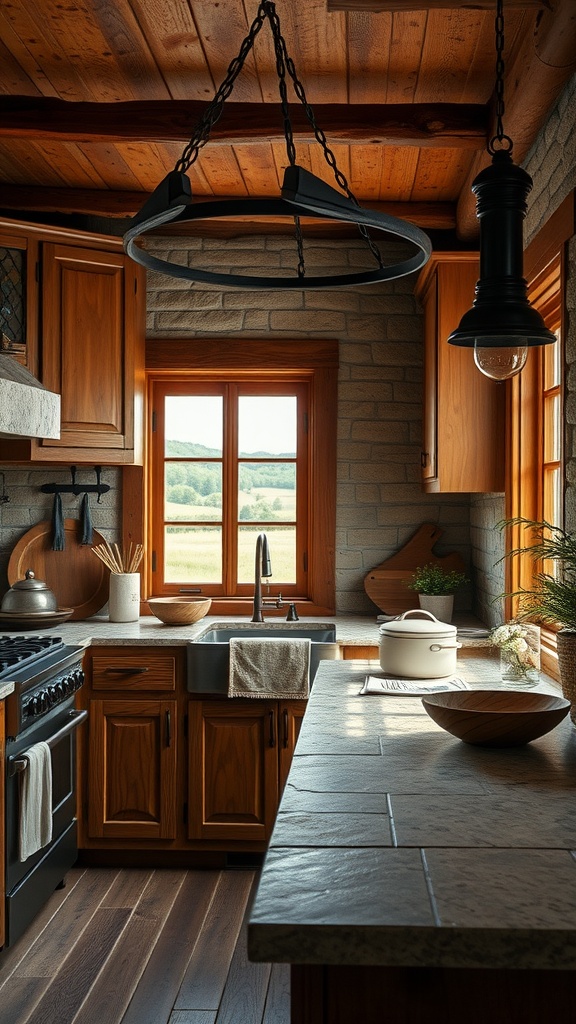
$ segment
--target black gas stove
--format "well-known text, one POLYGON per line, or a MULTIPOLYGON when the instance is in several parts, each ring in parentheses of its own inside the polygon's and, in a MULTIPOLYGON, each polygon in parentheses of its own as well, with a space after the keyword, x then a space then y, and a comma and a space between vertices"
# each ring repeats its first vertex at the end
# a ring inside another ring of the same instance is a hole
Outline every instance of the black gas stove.
POLYGON ((87 718, 87 711, 75 709, 75 694, 85 681, 82 666, 83 646, 64 643, 61 637, 28 635, 1 635, 0 640, 0 683, 13 682, 14 690, 5 700, 7 731, 5 764, 6 820, 5 861, 5 912, 7 944, 12 945, 23 932, 57 885, 62 884, 64 877, 77 858, 76 785, 76 734, 78 726, 87 718), (30 769, 29 750, 40 742, 48 745, 50 753, 52 804, 52 838, 22 861, 19 844, 23 814, 20 781, 30 769))
POLYGON ((6 702, 7 732, 8 738, 14 738, 60 704, 69 699, 83 684, 84 674, 81 667, 83 648, 79 645, 65 644, 61 637, 28 635, 20 636, 1 635, 0 640, 0 682, 13 682, 15 689, 6 702))

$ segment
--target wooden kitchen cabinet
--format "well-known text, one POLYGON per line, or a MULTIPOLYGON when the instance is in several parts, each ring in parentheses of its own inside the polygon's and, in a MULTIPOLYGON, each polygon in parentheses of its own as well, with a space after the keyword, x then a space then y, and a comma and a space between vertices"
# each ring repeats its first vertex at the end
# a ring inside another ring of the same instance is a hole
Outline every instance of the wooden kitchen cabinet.
POLYGON ((423 490, 427 492, 500 492, 504 491, 505 384, 488 379, 475 367, 472 349, 452 346, 447 343, 448 336, 458 325, 462 316, 473 303, 475 285, 480 272, 477 253, 435 253, 418 279, 416 294, 423 305, 425 317, 423 441, 421 457, 423 490))
POLYGON ((104 700, 91 700, 89 705, 90 737, 89 747, 90 781, 88 812, 88 834, 91 838, 128 839, 174 839, 176 835, 177 705, 175 700, 113 698, 104 700))
POLYGON ((39 461, 100 464, 133 464, 142 462, 145 319, 145 275, 143 269, 124 254, 120 240, 81 232, 67 233, 62 229, 41 228, 33 225, 20 225, 17 235, 8 235, 8 222, 0 220, 0 236, 27 246, 28 281, 26 311, 30 350, 26 352, 26 365, 48 389, 61 395, 61 437, 57 439, 0 439, 0 461, 39 461))
POLYGON ((84 658, 85 684, 77 698, 78 705, 88 709, 88 735, 80 739, 79 756, 82 802, 80 829, 80 847, 91 849, 149 849, 173 845, 181 829, 184 801, 184 775, 182 768, 184 725, 179 695, 184 691, 185 665, 185 647, 111 645, 91 647, 84 658))
POLYGON ((189 833, 190 839, 266 841, 270 837, 280 797, 288 772, 305 707, 306 701, 242 700, 191 700, 189 707, 189 833))

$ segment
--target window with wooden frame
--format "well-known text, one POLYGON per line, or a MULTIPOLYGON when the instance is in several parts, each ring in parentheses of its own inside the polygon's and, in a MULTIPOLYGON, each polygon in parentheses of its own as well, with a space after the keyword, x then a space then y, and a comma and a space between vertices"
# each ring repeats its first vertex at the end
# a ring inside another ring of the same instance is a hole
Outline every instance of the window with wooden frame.
POLYGON ((151 410, 148 473, 148 592, 155 595, 200 594, 212 597, 214 612, 247 614, 254 591, 256 538, 261 531, 268 536, 273 575, 269 580, 269 596, 301 602, 305 614, 323 614, 334 610, 335 573, 334 566, 335 535, 337 343, 222 342, 206 339, 187 342, 153 342, 148 344, 148 397, 151 410))
MULTIPOLYGON (((543 317, 547 327, 556 334, 556 343, 531 349, 523 372, 511 382, 510 431, 510 481, 508 515, 540 521, 545 520, 553 525, 564 527, 563 412, 563 369, 564 363, 562 319, 562 258, 559 253, 543 270, 533 276, 529 288, 530 301, 543 317)), ((507 586, 508 593, 531 588, 534 575, 538 570, 553 571, 553 567, 536 562, 526 553, 509 560, 507 586)), ((542 662, 544 670, 557 677, 558 673, 554 631, 546 627, 542 629, 542 662)), ((526 529, 519 524, 508 528, 507 549, 526 546, 527 541, 526 529)), ((518 611, 519 598, 512 597, 507 600, 506 617, 513 617, 518 611)))

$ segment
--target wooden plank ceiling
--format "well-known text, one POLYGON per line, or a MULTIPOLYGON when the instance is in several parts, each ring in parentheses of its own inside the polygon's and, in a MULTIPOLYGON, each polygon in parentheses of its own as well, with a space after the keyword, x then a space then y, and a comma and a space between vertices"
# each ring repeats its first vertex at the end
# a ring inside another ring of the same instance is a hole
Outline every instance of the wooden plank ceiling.
MULTIPOLYGON (((0 7, 0 210, 130 217, 176 162, 207 104, 221 83, 259 8, 248 0, 82 0, 64 6, 60 0, 15 0, 0 7)), ((492 106, 495 59, 493 0, 475 0, 473 8, 438 0, 419 0, 426 9, 412 10, 410 0, 277 0, 276 9, 288 50, 337 163, 360 203, 404 216, 426 228, 456 228, 462 239, 473 239, 477 229, 469 183, 485 162, 485 141, 493 132, 492 106)), ((272 35, 267 21, 258 35, 219 122, 189 172, 194 198, 278 196, 286 160, 272 35)), ((505 7, 506 130, 515 140, 514 158, 521 162, 575 65, 576 35, 575 0, 534 0, 505 7)), ((297 162, 334 185, 333 175, 290 87, 297 162)))

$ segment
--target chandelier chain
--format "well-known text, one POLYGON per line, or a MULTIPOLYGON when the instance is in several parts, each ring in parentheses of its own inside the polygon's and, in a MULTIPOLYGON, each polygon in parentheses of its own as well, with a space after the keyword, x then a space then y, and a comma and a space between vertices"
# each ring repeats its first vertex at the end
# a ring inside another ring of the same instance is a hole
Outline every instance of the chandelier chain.
MULTIPOLYGON (((277 24, 276 29, 271 17, 272 29, 276 40, 276 31, 278 35, 278 40, 283 49, 284 61, 285 66, 292 80, 295 93, 303 106, 307 117, 312 127, 316 140, 322 148, 326 161, 332 170, 337 183, 349 198, 356 206, 360 205, 356 197, 350 188, 347 179, 337 165, 335 156, 328 144, 325 133, 318 125, 312 108, 307 99, 303 85, 298 77, 293 60, 288 54, 285 41, 280 32, 278 16, 274 12, 274 17, 277 24)), ((382 256, 378 247, 373 241, 364 225, 357 225, 360 234, 380 267, 383 266, 382 256)))
MULTIPOLYGON (((303 106, 317 142, 321 146, 326 161, 332 170, 336 182, 350 201, 360 208, 360 204, 352 191, 344 174, 337 166, 335 155, 329 146, 324 132, 318 125, 312 108, 307 99, 303 85, 298 77, 293 60, 289 56, 274 3, 270 0, 263 0, 236 57, 230 62, 225 77, 194 130, 193 134, 175 165, 175 171, 186 173, 198 157, 200 150, 209 140, 211 129, 221 116, 224 104, 232 92, 235 82, 243 67, 247 56, 266 19, 269 20, 273 37, 287 157, 290 164, 295 165, 296 155, 287 94, 286 74, 292 79, 295 94, 303 106)), ((298 257, 298 276, 303 277, 305 273, 302 229, 299 217, 294 217, 298 257)), ((365 225, 357 224, 358 231, 370 250, 380 268, 385 267, 378 247, 371 238, 365 225)))
POLYGON ((243 67, 247 56, 254 44, 254 40, 260 31, 266 18, 265 3, 261 3, 248 34, 243 41, 238 53, 229 64, 226 75, 212 100, 198 123, 190 140, 184 149, 175 166, 175 170, 185 173, 198 157, 200 149, 208 142, 210 131, 221 115, 224 104, 232 92, 235 82, 243 67))
POLYGON ((505 43, 504 30, 503 0, 497 0, 496 6, 495 29, 496 57, 496 81, 495 86, 496 108, 496 132, 488 144, 488 152, 492 155, 499 149, 504 149, 511 153, 513 144, 511 138, 504 133, 503 120, 505 111, 504 92, 504 76, 505 66, 503 56, 505 43))

